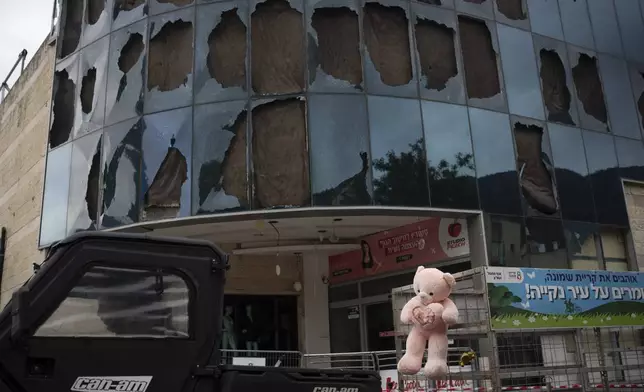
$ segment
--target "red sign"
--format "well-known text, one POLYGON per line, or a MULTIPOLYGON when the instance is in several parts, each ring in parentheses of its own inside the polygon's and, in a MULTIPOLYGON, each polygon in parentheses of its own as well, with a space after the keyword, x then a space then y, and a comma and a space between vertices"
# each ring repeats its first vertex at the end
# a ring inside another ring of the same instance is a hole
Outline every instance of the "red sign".
POLYGON ((362 278, 368 276, 408 269, 423 264, 436 262, 446 259, 469 254, 469 245, 466 221, 459 219, 434 218, 382 232, 360 239, 360 249, 329 257, 330 283, 339 283, 362 278))

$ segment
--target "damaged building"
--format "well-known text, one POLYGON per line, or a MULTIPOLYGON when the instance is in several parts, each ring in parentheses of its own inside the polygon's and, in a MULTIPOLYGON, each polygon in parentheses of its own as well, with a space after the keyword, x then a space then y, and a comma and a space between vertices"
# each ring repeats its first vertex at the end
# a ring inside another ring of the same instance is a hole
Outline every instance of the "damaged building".
MULTIPOLYGON (((258 345, 261 350, 370 351, 394 349, 395 337, 362 328, 373 320, 388 329, 391 304, 386 297, 393 287, 409 283, 417 265, 429 263, 452 273, 483 265, 563 269, 636 270, 644 267, 644 237, 642 205, 644 172, 644 11, 637 0, 226 0, 63 0, 53 73, 39 246, 45 248, 71 234, 88 230, 111 230, 210 239, 232 254, 225 302, 236 317, 251 306, 273 333, 258 345), (443 227, 459 224, 470 237, 465 253, 446 253, 444 257, 392 255, 368 239, 400 228, 433 223, 434 248, 450 234, 443 227), (349 267, 333 275, 334 257, 346 258, 349 267)), ((540 360, 544 367, 545 355, 524 354, 540 360)))

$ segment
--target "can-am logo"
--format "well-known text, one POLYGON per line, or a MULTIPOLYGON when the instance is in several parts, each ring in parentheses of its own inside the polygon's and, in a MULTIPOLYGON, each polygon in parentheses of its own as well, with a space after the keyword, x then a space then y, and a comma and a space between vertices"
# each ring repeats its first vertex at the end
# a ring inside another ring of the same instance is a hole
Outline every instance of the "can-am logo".
POLYGON ((314 387, 312 392, 358 392, 359 390, 358 388, 352 387, 338 387, 340 388, 332 387, 314 387))
POLYGON ((147 389, 152 379, 152 376, 127 376, 123 377, 78 377, 71 388, 71 391, 78 392, 102 392, 115 391, 138 392, 145 392, 147 389))

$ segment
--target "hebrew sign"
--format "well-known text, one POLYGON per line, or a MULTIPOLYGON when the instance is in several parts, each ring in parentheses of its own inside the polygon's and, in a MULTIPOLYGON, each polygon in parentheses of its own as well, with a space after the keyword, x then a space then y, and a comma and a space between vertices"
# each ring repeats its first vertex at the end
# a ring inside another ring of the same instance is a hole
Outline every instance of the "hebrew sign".
POLYGON ((577 270, 486 267, 486 277, 491 325, 493 329, 577 328, 644 325, 644 273, 577 270))

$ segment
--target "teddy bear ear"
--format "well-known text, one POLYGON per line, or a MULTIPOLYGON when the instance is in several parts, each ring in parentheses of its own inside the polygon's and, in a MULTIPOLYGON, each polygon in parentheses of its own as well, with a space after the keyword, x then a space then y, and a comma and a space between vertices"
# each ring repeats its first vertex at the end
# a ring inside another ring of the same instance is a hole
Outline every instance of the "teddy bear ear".
POLYGON ((443 274, 443 278, 447 283, 450 288, 452 288, 455 284, 456 282, 454 277, 449 273, 445 273, 443 274))
POLYGON ((424 266, 418 266, 416 273, 419 273, 420 271, 424 270, 424 266))

